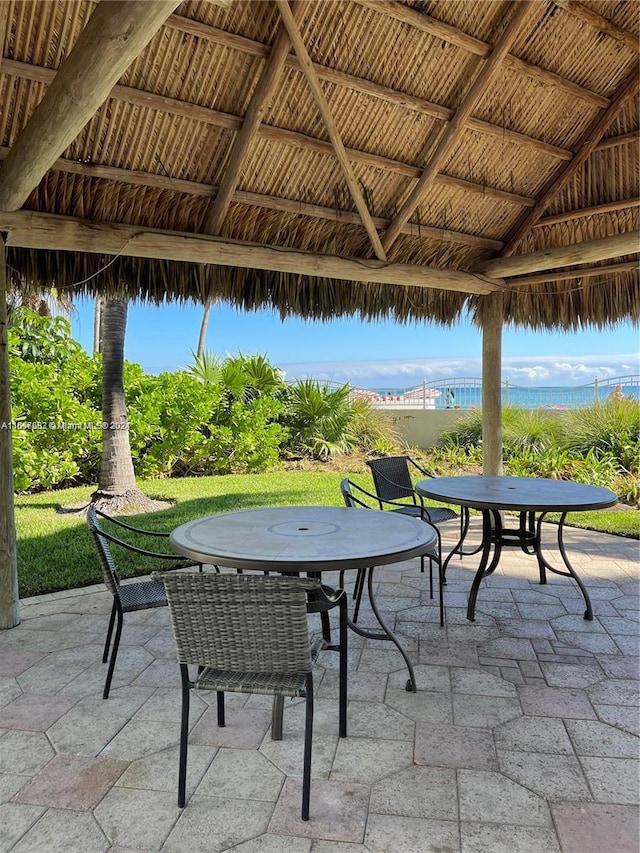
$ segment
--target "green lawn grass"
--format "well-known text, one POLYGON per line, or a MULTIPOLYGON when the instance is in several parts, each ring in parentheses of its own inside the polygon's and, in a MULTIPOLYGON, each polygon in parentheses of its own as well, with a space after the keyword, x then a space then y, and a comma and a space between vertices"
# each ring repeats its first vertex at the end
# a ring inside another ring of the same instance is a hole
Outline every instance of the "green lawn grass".
MULTIPOLYGON (((133 517, 130 522, 151 530, 168 531, 182 523, 205 515, 237 509, 290 504, 305 505, 343 505, 339 485, 344 473, 316 471, 300 471, 163 480, 139 481, 140 488, 151 497, 176 501, 172 507, 161 512, 133 517)), ((24 597, 81 586, 102 581, 99 564, 88 533, 85 518, 59 512, 60 508, 88 501, 93 486, 16 497, 16 521, 18 545, 19 596, 24 597)), ((636 538, 640 538, 640 511, 630 511, 576 513, 568 517, 568 524, 636 538)), ((140 573, 140 566, 118 554, 119 565, 123 566, 125 575, 140 573)), ((367 474, 348 475, 366 487, 370 479, 367 474)))

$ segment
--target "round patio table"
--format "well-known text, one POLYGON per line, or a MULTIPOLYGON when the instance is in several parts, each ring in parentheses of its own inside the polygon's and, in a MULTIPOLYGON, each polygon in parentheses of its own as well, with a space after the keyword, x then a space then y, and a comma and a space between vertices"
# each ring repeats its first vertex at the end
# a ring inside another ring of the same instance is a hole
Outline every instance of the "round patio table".
POLYGON ((417 688, 412 664, 400 642, 381 615, 376 602, 373 585, 373 571, 376 566, 393 564, 432 552, 438 543, 436 529, 421 520, 384 511, 322 506, 279 506, 222 513, 194 520, 178 527, 170 534, 170 543, 176 552, 199 563, 205 563, 245 570, 316 573, 364 569, 367 573, 368 594, 372 609, 383 633, 366 630, 349 618, 349 627, 357 633, 368 638, 388 640, 394 643, 404 658, 409 674, 407 689, 415 692, 417 688))
MULTIPOLYGON (((587 590, 569 560, 563 541, 563 530, 567 513, 600 509, 615 505, 618 497, 608 489, 570 481, 522 477, 469 475, 431 478, 416 483, 416 491, 423 496, 443 502, 480 510, 483 518, 482 544, 474 553, 481 551, 482 555, 469 594, 467 618, 474 622, 476 600, 481 580, 497 569, 503 547, 518 547, 537 558, 541 584, 546 584, 546 570, 559 575, 572 577, 581 590, 586 606, 584 619, 593 620, 592 606, 587 590), (543 553, 541 529, 543 520, 549 512, 560 512, 560 518, 557 527, 557 545, 566 570, 553 566, 543 553), (519 526, 515 528, 504 527, 500 512, 510 510, 519 513, 519 526)), ((459 539, 443 564, 443 574, 454 554, 463 554, 462 546, 468 530, 468 514, 459 539)))

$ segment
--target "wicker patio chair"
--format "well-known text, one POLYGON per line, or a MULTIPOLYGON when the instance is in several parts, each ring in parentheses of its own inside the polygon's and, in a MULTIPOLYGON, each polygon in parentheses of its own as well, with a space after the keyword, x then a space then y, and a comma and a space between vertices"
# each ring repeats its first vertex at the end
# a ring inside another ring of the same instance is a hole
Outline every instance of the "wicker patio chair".
MULTIPOLYGON (((341 482, 340 487, 343 499, 347 507, 371 509, 376 508, 371 506, 372 502, 378 503, 379 508, 384 502, 377 496, 345 477, 341 482)), ((441 549, 439 532, 436 526, 432 524, 438 536, 437 547, 432 553, 428 554, 429 562, 430 597, 434 598, 433 587, 433 561, 437 562, 439 573, 439 595, 440 625, 444 627, 444 603, 441 549)), ((366 578, 366 569, 359 569, 356 578, 353 594, 355 605, 353 621, 357 621, 362 596, 366 578)), ((421 571, 424 571, 424 556, 421 556, 421 571)), ((392 511, 401 511, 396 509, 392 511)))
MULTIPOLYGON (((170 534, 145 530, 125 523, 102 512, 91 505, 87 513, 88 527, 99 558, 105 584, 113 596, 112 607, 102 659, 103 664, 109 661, 103 692, 103 699, 108 698, 118 653, 123 623, 123 613, 165 606, 167 603, 163 585, 155 581, 149 580, 122 583, 112 553, 111 544, 128 551, 132 552, 149 561, 155 560, 172 562, 172 569, 184 568, 194 566, 193 561, 181 559, 175 555, 143 549, 121 539, 103 529, 98 519, 102 518, 114 525, 137 535, 167 539, 170 534), (116 627, 113 647, 109 656, 114 623, 116 627)), ((148 565, 140 572, 147 575, 159 564, 148 565)))
POLYGON ((328 593, 317 578, 250 575, 153 572, 152 579, 165 585, 180 668, 182 685, 182 707, 178 795, 178 807, 185 806, 190 689, 217 691, 218 726, 225 726, 224 692, 229 692, 306 698, 302 807, 302 820, 309 820, 313 715, 313 686, 312 667, 319 653, 327 645, 323 639, 312 641, 309 634, 308 612, 321 612, 338 606, 340 613, 340 647, 339 734, 346 737, 346 683, 347 645, 346 597, 342 590, 328 593), (192 681, 188 668, 190 664, 197 668, 197 676, 192 681))

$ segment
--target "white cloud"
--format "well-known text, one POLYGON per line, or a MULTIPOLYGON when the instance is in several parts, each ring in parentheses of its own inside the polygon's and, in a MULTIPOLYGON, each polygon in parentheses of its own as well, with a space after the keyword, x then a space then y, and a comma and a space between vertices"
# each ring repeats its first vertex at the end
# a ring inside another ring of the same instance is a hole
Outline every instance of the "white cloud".
MULTIPOLYGON (((311 376, 325 381, 344 382, 350 381, 354 385, 363 387, 380 388, 386 385, 396 388, 407 388, 425 379, 434 383, 440 380, 467 378, 480 378, 482 373, 481 359, 477 357, 454 358, 431 358, 308 362, 281 364, 290 380, 311 376)), ((596 379, 606 379, 624 375, 640 373, 639 356, 627 353, 605 357, 601 355, 587 355, 565 356, 552 355, 517 356, 504 358, 502 367, 503 377, 513 384, 560 386, 590 384, 596 379)))

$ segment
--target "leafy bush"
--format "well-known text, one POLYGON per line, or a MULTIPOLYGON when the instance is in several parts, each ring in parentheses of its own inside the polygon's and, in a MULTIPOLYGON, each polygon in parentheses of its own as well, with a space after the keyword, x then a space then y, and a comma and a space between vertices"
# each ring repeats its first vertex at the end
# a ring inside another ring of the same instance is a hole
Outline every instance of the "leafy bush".
POLYGON ((587 407, 570 411, 565 414, 562 425, 563 429, 562 439, 564 444, 572 450, 583 453, 592 450, 596 457, 610 455, 617 460, 620 468, 630 473, 638 473, 640 464, 640 404, 635 400, 625 398, 620 400, 610 400, 587 407))

